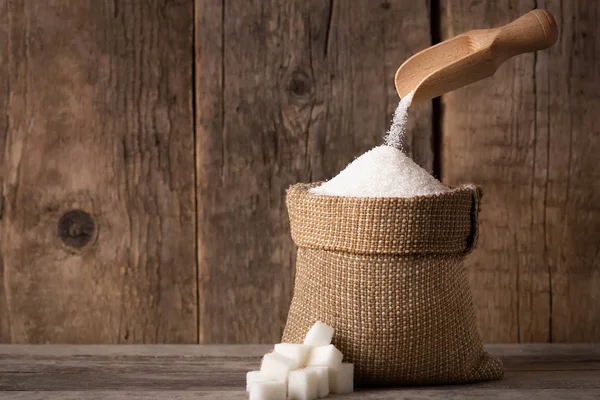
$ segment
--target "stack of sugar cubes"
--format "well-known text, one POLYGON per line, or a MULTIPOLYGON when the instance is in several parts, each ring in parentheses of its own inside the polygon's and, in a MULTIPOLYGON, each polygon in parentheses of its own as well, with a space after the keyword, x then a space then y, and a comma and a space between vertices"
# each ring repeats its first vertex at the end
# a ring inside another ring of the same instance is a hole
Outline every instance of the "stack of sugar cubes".
POLYGON ((353 391, 353 382, 354 366, 350 363, 342 363, 343 354, 331 343, 334 332, 333 328, 317 320, 307 333, 303 344, 283 343, 276 344, 272 353, 266 354, 263 358, 260 371, 251 371, 247 373, 247 384, 246 388, 250 395, 250 400, 312 400, 326 397, 330 393, 348 393, 353 391))

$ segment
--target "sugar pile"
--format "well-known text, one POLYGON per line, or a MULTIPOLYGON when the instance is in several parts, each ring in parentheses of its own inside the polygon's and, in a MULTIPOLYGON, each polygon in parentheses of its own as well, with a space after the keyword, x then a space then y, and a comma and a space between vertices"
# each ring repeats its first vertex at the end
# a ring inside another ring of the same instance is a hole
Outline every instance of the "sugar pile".
POLYGON ((391 126, 384 139, 384 146, 375 147, 352 162, 341 172, 337 176, 317 187, 309 189, 311 193, 319 195, 357 197, 411 197, 421 195, 437 194, 449 190, 442 184, 414 162, 402 152, 408 109, 413 97, 413 92, 401 99, 395 111, 391 126))
POLYGON ((411 197, 421 195, 437 194, 449 190, 442 184, 414 162, 402 152, 408 109, 414 93, 410 93, 402 98, 394 114, 391 126, 384 140, 384 146, 375 147, 352 162, 341 172, 337 176, 317 187, 309 189, 311 193, 319 195, 357 197, 411 197))
POLYGON ((390 146, 378 146, 365 153, 350 164, 335 177, 321 185, 310 190, 313 194, 335 196, 362 197, 408 197, 439 193, 449 190, 442 184, 398 149, 390 146))

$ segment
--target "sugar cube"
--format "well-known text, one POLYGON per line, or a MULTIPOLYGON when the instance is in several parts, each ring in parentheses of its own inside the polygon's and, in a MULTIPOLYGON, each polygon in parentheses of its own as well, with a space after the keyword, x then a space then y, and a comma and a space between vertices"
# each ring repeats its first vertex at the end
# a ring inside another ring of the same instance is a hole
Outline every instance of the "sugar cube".
POLYGON ((318 388, 318 378, 317 373, 306 368, 295 370, 290 372, 288 378, 288 399, 295 400, 313 400, 317 398, 318 388))
POLYGON ((329 395, 329 368, 325 366, 313 366, 305 368, 310 371, 314 371, 317 376, 317 398, 323 398, 329 395))
POLYGON ((252 384, 258 382, 279 381, 284 383, 285 385, 285 379, 279 379, 279 380, 271 378, 265 376, 259 371, 248 371, 246 377, 246 391, 249 392, 252 384))
POLYGON ((324 346, 330 344, 334 333, 334 329, 326 324, 319 321, 317 321, 309 330, 306 335, 304 341, 304 345, 317 346, 324 346))
POLYGON ((326 366, 332 368, 336 368, 342 363, 343 355, 335 346, 330 344, 326 346, 316 347, 311 350, 307 363, 308 366, 326 366))
POLYGON ((308 358, 311 347, 306 345, 301 344, 287 343, 280 343, 274 345, 274 351, 295 361, 295 365, 292 369, 296 369, 304 367, 308 358))
POLYGON ((295 368, 295 361, 285 356, 275 352, 267 354, 263 357, 260 373, 266 377, 271 378, 278 380, 285 380, 289 372, 295 368))
POLYGON ((248 371, 246 375, 246 391, 249 392, 250 390, 250 386, 252 383, 271 380, 270 378, 267 378, 260 374, 260 371, 248 371))
POLYGON ((344 393, 349 393, 353 391, 353 387, 354 365, 351 363, 343 363, 335 368, 329 368, 329 382, 330 392, 339 394, 344 393))
POLYGON ((286 400, 286 387, 284 381, 275 381, 267 381, 255 382, 251 385, 250 389, 249 400, 286 400))

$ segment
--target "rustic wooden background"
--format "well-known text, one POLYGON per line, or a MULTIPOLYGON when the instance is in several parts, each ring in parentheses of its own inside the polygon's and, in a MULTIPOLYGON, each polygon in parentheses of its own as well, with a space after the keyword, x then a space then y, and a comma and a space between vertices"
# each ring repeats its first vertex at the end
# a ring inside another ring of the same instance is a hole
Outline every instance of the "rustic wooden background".
POLYGON ((392 82, 395 69, 409 56, 435 42, 470 29, 499 26, 538 6, 554 13, 562 34, 553 49, 518 57, 503 65, 494 77, 411 109, 408 146, 415 159, 446 183, 476 182, 485 188, 480 245, 467 262, 481 329, 485 342, 600 342, 600 147, 600 3, 591 1, 529 0, 478 1, 340 0, 0 0, 0 199, 0 343, 267 343, 279 340, 293 288, 295 250, 289 235, 283 192, 293 182, 318 180, 334 175, 357 155, 380 143, 398 99, 392 82))

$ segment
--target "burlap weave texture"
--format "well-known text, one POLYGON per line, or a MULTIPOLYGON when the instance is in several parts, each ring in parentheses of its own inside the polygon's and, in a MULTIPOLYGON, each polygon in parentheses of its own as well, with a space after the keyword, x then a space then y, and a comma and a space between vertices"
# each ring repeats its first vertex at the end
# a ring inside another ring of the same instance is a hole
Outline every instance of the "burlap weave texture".
POLYGON ((308 193, 309 185, 297 184, 288 189, 287 201, 293 239, 298 246, 294 294, 282 341, 301 343, 305 334, 317 319, 336 328, 333 343, 344 353, 344 361, 355 363, 355 381, 359 386, 461 383, 499 379, 504 375, 502 364, 484 352, 477 330, 473 305, 463 260, 475 244, 477 235, 477 220, 480 192, 477 187, 469 185, 438 195, 409 198, 352 198, 317 196, 308 193))

